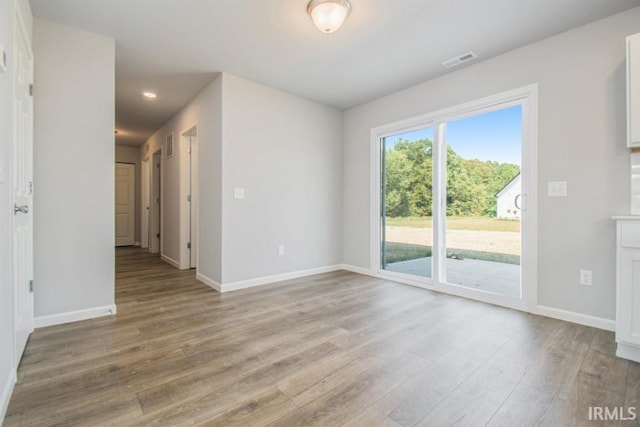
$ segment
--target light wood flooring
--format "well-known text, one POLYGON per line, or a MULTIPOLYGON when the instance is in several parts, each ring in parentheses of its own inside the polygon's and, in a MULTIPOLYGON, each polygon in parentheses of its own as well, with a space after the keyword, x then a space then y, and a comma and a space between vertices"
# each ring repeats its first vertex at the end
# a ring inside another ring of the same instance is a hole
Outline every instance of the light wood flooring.
POLYGON ((615 358, 613 333, 514 311, 347 272, 334 272, 222 295, 195 280, 194 271, 178 271, 140 249, 127 248, 117 250, 117 315, 35 330, 27 346, 5 422, 5 426, 266 426, 526 426, 619 425, 615 423, 586 422, 589 405, 640 407, 640 365, 615 358))

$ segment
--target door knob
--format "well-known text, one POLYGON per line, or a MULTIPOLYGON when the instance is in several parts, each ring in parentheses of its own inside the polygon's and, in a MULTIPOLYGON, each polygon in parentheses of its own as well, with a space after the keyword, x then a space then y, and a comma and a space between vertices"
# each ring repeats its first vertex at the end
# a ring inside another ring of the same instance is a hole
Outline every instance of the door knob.
POLYGON ((25 214, 29 213, 29 209, 28 205, 24 205, 20 206, 14 205, 14 214, 16 214, 19 212, 25 214))

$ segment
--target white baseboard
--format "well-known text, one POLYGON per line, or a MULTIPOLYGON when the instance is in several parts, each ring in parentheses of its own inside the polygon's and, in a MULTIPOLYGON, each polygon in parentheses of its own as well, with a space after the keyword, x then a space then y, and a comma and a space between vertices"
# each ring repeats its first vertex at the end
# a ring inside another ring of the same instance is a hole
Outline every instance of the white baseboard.
POLYGON ((609 331, 615 331, 616 325, 614 320, 602 318, 598 317, 575 312, 564 310, 546 306, 537 305, 537 306, 532 312, 536 314, 552 318, 592 327, 609 331))
POLYGON ((1 425, 5 417, 15 384, 17 379, 16 374, 16 370, 12 369, 10 374, 7 378, 5 383, 2 388, 0 396, 0 425, 1 425))
POLYGON ((303 277, 330 272, 342 270, 342 265, 331 265, 333 266, 328 266, 292 272, 246 280, 228 283, 220 285, 220 292, 227 292, 254 287, 303 277))
POLYGON ((221 284, 200 273, 196 273, 196 279, 208 286, 219 292, 221 292, 222 286, 221 288, 221 284))
POLYGON ((347 264, 342 264, 341 267, 344 270, 359 274, 366 275, 374 277, 376 277, 369 269, 355 266, 347 264))
POLYGON ((619 342, 617 345, 616 356, 622 358, 640 363, 640 347, 619 342))
MULTIPOLYGON (((346 264, 330 266, 259 278, 225 284, 221 284, 199 273, 196 276, 197 279, 219 292, 226 292, 258 286, 323 273, 340 270, 344 270, 359 274, 375 277, 382 277, 373 273, 370 269, 346 264)), ((569 311, 545 306, 537 305, 531 312, 535 314, 609 331, 615 331, 615 321, 603 318, 569 311)), ((416 286, 438 292, 448 293, 467 298, 489 303, 496 304, 496 302, 490 301, 485 301, 482 299, 467 295, 462 292, 451 292, 435 287, 427 287, 393 278, 384 277, 385 279, 409 285, 416 286)), ((523 307, 517 306, 512 307, 513 308, 524 311, 523 307)))
POLYGON ((161 257, 161 259, 174 267, 178 269, 180 269, 180 263, 164 254, 162 254, 161 257))
POLYGON ((95 318, 112 315, 116 314, 116 304, 105 306, 69 312, 44 316, 39 316, 34 319, 34 326, 37 328, 85 320, 95 318))

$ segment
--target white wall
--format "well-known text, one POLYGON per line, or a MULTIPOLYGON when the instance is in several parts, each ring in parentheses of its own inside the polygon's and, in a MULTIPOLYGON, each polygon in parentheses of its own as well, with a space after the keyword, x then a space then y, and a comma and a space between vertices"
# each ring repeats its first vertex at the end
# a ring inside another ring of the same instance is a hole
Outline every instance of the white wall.
POLYGON ((187 154, 187 147, 183 146, 180 135, 194 126, 198 126, 200 184, 200 233, 202 237, 199 242, 199 252, 202 263, 198 262, 198 271, 217 281, 220 277, 220 249, 221 221, 220 217, 221 155, 221 111, 222 89, 221 77, 218 76, 186 106, 161 128, 152 135, 140 149, 141 160, 147 159, 163 146, 166 137, 169 133, 174 132, 175 156, 171 159, 166 159, 166 150, 163 150, 162 172, 163 176, 163 228, 161 232, 163 243, 163 254, 187 268, 189 259, 185 259, 183 249, 188 239, 181 221, 188 221, 188 206, 185 189, 186 175, 180 175, 180 166, 187 154))
POLYGON ((205 90, 204 95, 208 93, 207 110, 207 116, 198 121, 198 169, 199 179, 198 202, 198 215, 199 219, 198 230, 198 253, 197 268, 198 272, 218 282, 221 281, 222 227, 221 191, 222 181, 222 76, 218 76, 205 90))
MULTIPOLYGON (((0 206, 5 207, 0 210, 0 423, 5 413, 15 379, 16 369, 14 362, 13 292, 13 283, 11 273, 12 259, 11 242, 12 238, 10 205, 12 198, 10 182, 12 164, 13 116, 13 32, 14 0, 0 0, 0 43, 5 47, 8 60, 7 72, 0 75, 0 206)), ((22 9, 28 36, 31 36, 32 29, 31 10, 27 0, 20 0, 19 5, 22 9)))
MULTIPOLYGON (((199 151, 199 246, 198 273, 210 282, 226 284, 251 279, 340 264, 342 257, 341 239, 342 205, 342 111, 224 73, 218 77, 189 104, 150 138, 140 150, 142 160, 160 148, 168 132, 175 132, 176 144, 181 142, 179 136, 197 123, 199 151), (243 187, 247 197, 242 200, 233 199, 234 187, 243 187), (285 256, 278 256, 278 245, 285 245, 285 256)), ((164 157, 164 203, 174 206, 175 211, 164 215, 164 253, 183 265, 178 242, 186 243, 187 236, 179 237, 180 219, 187 221, 186 198, 183 182, 186 175, 186 163, 178 157, 170 171, 164 157), (177 168, 182 163, 182 175, 177 168)), ((186 155, 186 147, 178 147, 176 156, 186 155)))
POLYGON ((137 245, 141 243, 141 218, 142 213, 141 206, 141 168, 139 150, 140 148, 120 145, 115 145, 115 161, 121 163, 127 163, 135 165, 135 225, 134 239, 137 245))
POLYGON ((224 73, 223 78, 223 95, 222 260, 222 284, 308 269, 340 264, 342 259, 341 227, 342 221, 342 111, 224 73), (246 198, 241 200, 234 199, 233 192, 236 187, 244 188, 246 198), (285 245, 285 256, 278 256, 278 245, 285 245))
POLYGON ((609 319, 615 316, 615 241, 614 224, 610 217, 617 212, 629 212, 629 156, 625 146, 625 115, 624 36, 640 31, 640 7, 584 26, 463 69, 349 110, 345 114, 344 145, 343 243, 345 263, 369 269, 370 167, 370 128, 534 83, 539 83, 539 272, 538 304, 609 319), (568 180, 568 198, 546 198, 546 182, 568 180), (581 268, 592 269, 594 281, 591 287, 579 286, 578 273, 581 268))
POLYGON ((70 312, 114 305, 114 134, 115 120, 114 87, 115 45, 114 40, 41 19, 36 18, 34 24, 35 78, 34 193, 35 270, 34 277, 36 318, 70 312))

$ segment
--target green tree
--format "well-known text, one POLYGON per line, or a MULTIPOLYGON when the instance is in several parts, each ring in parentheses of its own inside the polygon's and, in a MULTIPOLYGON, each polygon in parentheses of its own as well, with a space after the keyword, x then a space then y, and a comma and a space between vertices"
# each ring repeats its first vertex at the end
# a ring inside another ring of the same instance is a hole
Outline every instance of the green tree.
POLYGON ((432 160, 433 148, 432 141, 426 139, 415 141, 405 141, 401 140, 395 144, 394 150, 404 152, 411 166, 407 179, 407 199, 409 203, 409 215, 414 216, 428 216, 432 215, 432 192, 433 158, 432 160))
POLYGON ((385 156, 385 177, 386 215, 393 217, 406 216, 410 215, 409 205, 410 187, 410 179, 413 173, 412 169, 412 165, 408 159, 406 153, 402 151, 392 149, 387 152, 385 156))
MULTIPOLYGON (((386 214, 391 217, 406 216, 431 216, 433 201, 433 142, 427 139, 415 141, 400 140, 385 151, 384 161, 385 167, 385 202, 386 214)), ((520 172, 520 166, 512 164, 461 158, 449 145, 447 149, 447 214, 458 216, 496 216, 496 203, 495 194, 520 172)))

